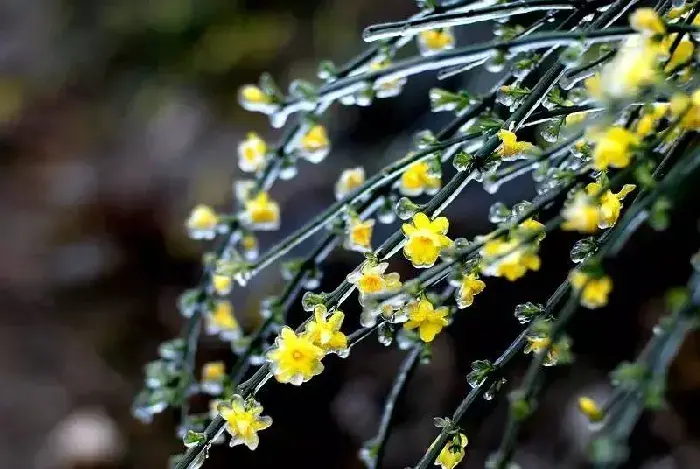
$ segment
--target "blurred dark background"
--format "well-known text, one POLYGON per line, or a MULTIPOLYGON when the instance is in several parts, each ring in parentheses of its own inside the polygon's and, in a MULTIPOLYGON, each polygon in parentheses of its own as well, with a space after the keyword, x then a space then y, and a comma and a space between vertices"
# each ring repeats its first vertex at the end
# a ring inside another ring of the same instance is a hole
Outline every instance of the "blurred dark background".
MULTIPOLYGON (((303 0, 113 0, 1 0, 0 5, 0 216, 3 221, 0 247, 0 468, 166 468, 168 456, 183 449, 175 436, 176 414, 168 411, 146 426, 129 415, 132 398, 142 385, 144 363, 155 358, 158 343, 177 334, 181 321, 174 304, 179 293, 197 281, 202 246, 187 239, 183 223, 191 207, 200 201, 224 210, 231 205, 231 183, 241 176, 236 166, 236 144, 251 129, 272 140, 277 136, 263 115, 244 113, 236 102, 236 89, 268 70, 284 88, 295 77, 313 80, 317 62, 329 58, 339 63, 362 50, 361 29, 374 22, 404 18, 417 10, 410 0, 303 0)), ((608 395, 607 374, 619 361, 635 357, 662 311, 664 289, 684 283, 691 270, 688 258, 697 248, 697 198, 694 194, 674 215, 671 229, 659 234, 645 227, 610 268, 616 283, 610 306, 602 310, 580 312, 571 327, 576 364, 548 370, 549 384, 534 419, 526 426, 517 458, 524 469, 581 468, 589 430, 574 407, 581 392, 603 400, 608 395)), ((384 348, 372 337, 356 348, 347 362, 329 358, 326 373, 300 388, 270 384, 258 396, 276 423, 262 434, 259 450, 215 448, 206 467, 268 467, 297 464, 312 468, 361 468, 356 451, 376 430, 384 400, 403 352, 384 348)), ((453 327, 435 342, 433 363, 419 368, 399 409, 399 417, 385 457, 387 468, 402 468, 415 462, 437 433, 431 418, 448 415, 468 388, 465 377, 472 359, 495 358, 520 330, 512 309, 523 301, 543 302, 569 270, 568 252, 576 237, 552 234, 543 245, 543 270, 513 285, 493 278, 471 308, 461 312, 453 327)), ((332 186, 343 168, 362 165, 369 173, 409 150, 412 132, 426 128, 439 129, 449 116, 428 114, 427 90, 437 82, 432 74, 413 78, 398 99, 378 101, 370 108, 332 106, 325 118, 333 144, 332 154, 320 165, 302 164, 298 178, 277 183, 271 194, 282 203, 282 231, 262 237, 262 250, 333 201, 332 186)), ((632 439, 633 456, 627 467, 652 469, 699 468, 700 342, 695 334, 687 340, 670 372, 668 410, 644 417, 632 439)), ((506 408, 501 400, 479 403, 463 424, 470 437, 470 457, 463 467, 480 467, 500 439, 506 408)), ((453 235, 469 237, 490 229, 485 217, 494 198, 473 186, 448 211, 453 235)), ((277 269, 270 267, 247 289, 233 292, 239 320, 250 325, 261 299, 283 287, 277 269)), ((338 252, 329 259, 321 290, 330 291, 361 258, 358 254, 338 252)), ((496 76, 477 70, 440 86, 484 91, 496 76)), ((497 197, 509 204, 533 195, 531 180, 526 177, 502 189, 497 197)), ((227 358, 226 345, 204 339, 200 360, 227 358)), ((486 39, 490 25, 457 31, 459 45, 486 39)), ((357 312, 352 298, 345 309, 354 325, 357 312)), ((526 362, 522 359, 509 377, 517 381, 526 362)), ((402 262, 395 263, 403 278, 414 273, 402 262)), ((384 236, 390 229, 383 226, 374 236, 384 236)))

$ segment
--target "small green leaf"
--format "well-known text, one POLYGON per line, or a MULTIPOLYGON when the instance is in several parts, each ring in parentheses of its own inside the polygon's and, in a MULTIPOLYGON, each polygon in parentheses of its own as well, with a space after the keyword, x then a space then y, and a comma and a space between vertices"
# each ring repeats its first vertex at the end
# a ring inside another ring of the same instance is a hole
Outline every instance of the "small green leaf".
POLYGON ((203 433, 196 432, 192 430, 188 430, 183 439, 183 444, 184 442, 185 447, 190 448, 195 446, 205 441, 206 437, 203 433))

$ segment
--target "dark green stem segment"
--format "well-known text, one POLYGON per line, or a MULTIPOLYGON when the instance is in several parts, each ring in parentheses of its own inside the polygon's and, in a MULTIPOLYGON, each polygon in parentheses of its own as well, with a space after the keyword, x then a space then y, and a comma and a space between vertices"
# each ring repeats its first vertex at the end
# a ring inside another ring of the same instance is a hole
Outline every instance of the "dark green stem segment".
POLYGON ((384 455, 388 438, 395 416, 395 406, 405 393, 407 385, 419 362, 421 352, 423 348, 423 343, 416 343, 409 351, 401 365, 398 373, 393 383, 390 393, 386 400, 382 417, 376 437, 371 441, 375 446, 374 448, 375 454, 371 463, 367 469, 381 469, 384 455))

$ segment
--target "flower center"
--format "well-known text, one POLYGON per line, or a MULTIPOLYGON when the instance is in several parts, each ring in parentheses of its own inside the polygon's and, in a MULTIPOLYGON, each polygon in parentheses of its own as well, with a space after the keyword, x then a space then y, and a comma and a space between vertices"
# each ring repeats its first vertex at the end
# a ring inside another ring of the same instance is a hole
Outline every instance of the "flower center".
POLYGON ((297 361, 301 360, 303 357, 303 356, 302 352, 298 350, 294 350, 291 355, 294 360, 297 361))
POLYGON ((379 275, 373 274, 364 275, 361 281, 361 288, 363 292, 370 293, 376 293, 381 291, 383 283, 382 279, 379 275))
POLYGON ((415 247, 420 250, 425 250, 433 248, 434 244, 432 239, 430 237, 424 236, 418 236, 414 238, 415 247))

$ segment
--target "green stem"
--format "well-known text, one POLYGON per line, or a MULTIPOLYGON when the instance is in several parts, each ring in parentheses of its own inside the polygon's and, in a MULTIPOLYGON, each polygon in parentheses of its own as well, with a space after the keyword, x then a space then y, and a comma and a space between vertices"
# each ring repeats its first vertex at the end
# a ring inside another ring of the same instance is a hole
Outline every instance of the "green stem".
POLYGON ((375 455, 368 469, 381 469, 387 442, 391 427, 394 421, 396 404, 402 397, 405 393, 407 384, 415 370, 419 362, 420 355, 423 348, 423 343, 416 343, 409 351, 401 365, 398 373, 394 381, 389 395, 386 400, 382 417, 377 434, 373 440, 375 455))
POLYGON ((365 28, 363 35, 364 41, 369 42, 399 36, 413 36, 425 30, 465 25, 511 17, 539 11, 570 10, 582 6, 584 2, 576 3, 564 0, 521 0, 482 7, 478 7, 465 10, 451 11, 426 15, 422 17, 407 20, 377 24, 365 28))

